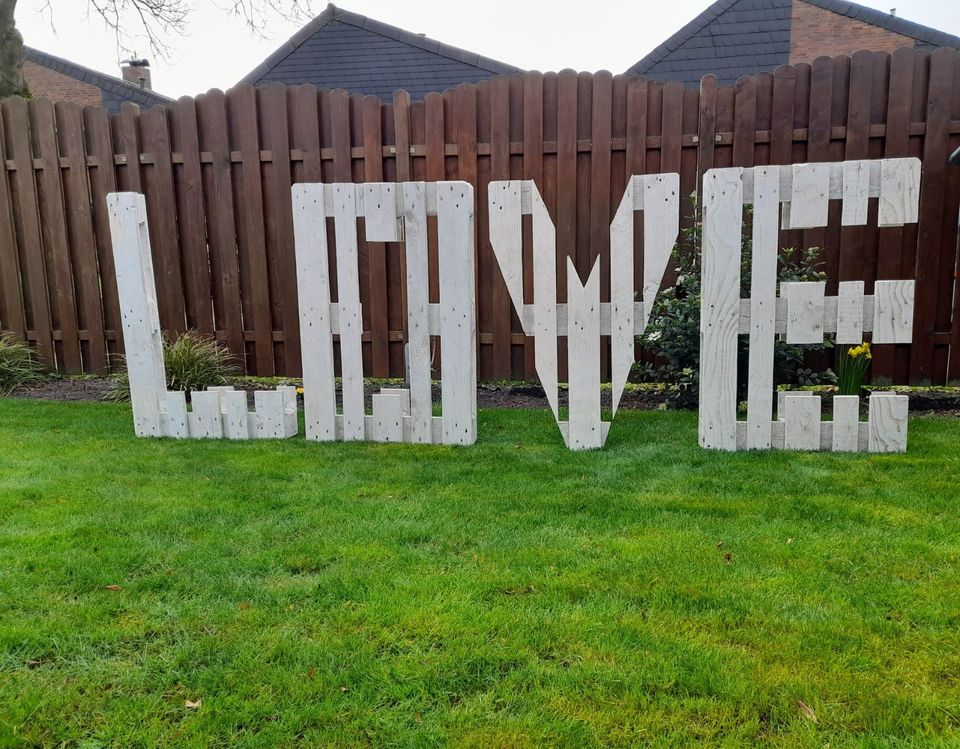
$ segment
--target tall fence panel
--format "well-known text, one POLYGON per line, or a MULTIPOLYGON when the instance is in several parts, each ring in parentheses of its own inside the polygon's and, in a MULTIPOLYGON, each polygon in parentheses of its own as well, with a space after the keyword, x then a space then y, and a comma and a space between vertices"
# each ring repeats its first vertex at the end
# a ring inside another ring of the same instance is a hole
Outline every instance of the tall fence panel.
MULTIPOLYGON (((62 372, 104 372, 123 351, 104 197, 116 189, 142 191, 147 198, 162 325, 168 334, 194 329, 222 340, 252 375, 299 375, 300 341, 289 190, 296 181, 350 182, 462 179, 475 185, 477 198, 477 275, 479 370, 481 379, 535 379, 533 342, 524 336, 487 239, 487 184, 494 179, 534 179, 556 223, 558 288, 564 290, 568 256, 582 278, 599 262, 603 300, 609 300, 609 225, 630 174, 680 172, 684 227, 696 219, 691 200, 708 168, 912 156, 924 163, 920 219, 917 225, 878 231, 874 204, 866 227, 840 227, 839 206, 832 206, 829 228, 782 232, 781 246, 820 247, 831 292, 844 280, 865 279, 868 293, 877 279, 917 278, 917 301, 913 345, 879 348, 872 367, 875 380, 934 384, 960 380, 960 299, 956 286, 960 170, 947 167, 946 158, 960 143, 960 53, 903 49, 890 54, 863 52, 780 69, 721 86, 707 76, 698 88, 602 73, 533 73, 460 86, 413 103, 403 91, 390 102, 305 86, 238 87, 225 94, 216 90, 142 113, 130 105, 112 118, 103 110, 11 97, 0 104, 0 328, 28 341, 62 372)), ((375 377, 404 375, 405 265, 402 244, 365 242, 361 225, 359 251, 365 372, 375 377)), ((431 218, 429 252, 436 267, 436 226, 431 218)), ((438 278, 430 277, 431 302, 438 300, 438 278)), ((529 271, 522 284, 529 303, 533 288, 529 271)), ((529 261, 532 249, 528 226, 522 249, 529 261)), ((642 242, 638 241, 636 268, 642 268, 642 242)), ((609 355, 605 352, 602 372, 609 375, 609 355)))

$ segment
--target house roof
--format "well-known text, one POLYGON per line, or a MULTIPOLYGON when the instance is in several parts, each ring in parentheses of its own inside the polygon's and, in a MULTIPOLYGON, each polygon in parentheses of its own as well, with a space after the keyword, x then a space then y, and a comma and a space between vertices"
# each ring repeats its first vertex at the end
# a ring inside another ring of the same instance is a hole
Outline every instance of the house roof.
POLYGON ((263 84, 275 82, 290 84, 312 83, 319 88, 343 88, 353 93, 373 94, 389 101, 396 89, 405 89, 414 99, 467 82, 476 82, 496 76, 523 72, 518 68, 343 9, 330 4, 321 14, 298 32, 238 83, 243 84, 263 84))
MULTIPOLYGON (((689 85, 696 85, 705 74, 713 73, 721 83, 733 83, 738 77, 772 69, 789 62, 792 10, 793 0, 718 0, 629 69, 628 73, 642 74, 655 79, 679 80, 689 85)), ((951 47, 960 49, 960 38, 935 29, 845 0, 802 0, 811 5, 915 39, 919 48, 951 47)))
POLYGON ((24 47, 24 56, 26 60, 97 87, 102 91, 102 106, 112 113, 119 113, 122 102, 131 102, 145 108, 160 104, 168 104, 171 99, 152 90, 145 89, 116 77, 110 76, 64 59, 30 47, 24 47))

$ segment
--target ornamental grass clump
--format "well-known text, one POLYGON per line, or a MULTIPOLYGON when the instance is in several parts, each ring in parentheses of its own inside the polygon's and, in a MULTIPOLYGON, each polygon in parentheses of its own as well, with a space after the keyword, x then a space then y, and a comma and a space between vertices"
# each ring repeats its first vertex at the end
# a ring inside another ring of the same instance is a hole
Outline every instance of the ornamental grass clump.
POLYGON ((33 350, 25 343, 10 334, 0 334, 0 395, 7 395, 21 387, 43 383, 50 378, 50 374, 39 360, 33 350))
POLYGON ((842 395, 859 395, 862 389, 865 378, 871 362, 872 356, 869 343, 864 342, 854 347, 848 347, 846 351, 839 356, 837 375, 837 381, 838 393, 842 395))
MULTIPOLYGON (((218 386, 227 384, 228 379, 239 372, 235 359, 231 353, 214 339, 200 334, 194 331, 188 331, 172 341, 164 341, 164 363, 166 383, 169 390, 192 391, 201 391, 212 386, 218 386)), ((119 401, 129 400, 130 395, 128 375, 126 371, 118 374, 114 385, 106 397, 110 400, 119 401)))

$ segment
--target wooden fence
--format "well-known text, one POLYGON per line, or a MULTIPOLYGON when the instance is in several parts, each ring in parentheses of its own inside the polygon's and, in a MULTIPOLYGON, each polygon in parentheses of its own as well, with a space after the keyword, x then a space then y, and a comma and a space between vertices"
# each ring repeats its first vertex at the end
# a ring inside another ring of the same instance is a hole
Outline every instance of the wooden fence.
MULTIPOLYGON (((387 181, 465 179, 477 187, 479 370, 481 379, 535 379, 532 339, 524 338, 487 240, 486 185, 491 179, 534 178, 557 225, 559 289, 565 289, 565 255, 571 256, 582 277, 599 256, 605 296, 609 291, 609 224, 629 174, 679 171, 683 195, 693 194, 704 171, 716 167, 918 155, 925 163, 919 225, 877 231, 874 204, 869 227, 841 227, 836 205, 829 229, 783 233, 783 245, 823 246, 830 294, 840 280, 875 279, 917 278, 914 344, 877 350, 873 375, 898 382, 939 383, 960 379, 960 307, 955 282, 960 170, 946 166, 947 155, 960 144, 960 52, 901 49, 891 55, 865 52, 781 69, 720 88, 710 76, 694 91, 680 85, 599 73, 528 74, 459 87, 414 103, 401 91, 390 102, 305 86, 238 87, 225 94, 216 90, 141 113, 131 106, 112 118, 103 109, 11 97, 0 104, 3 171, 0 180, 0 327, 28 340, 63 372, 102 372, 123 349, 104 195, 115 190, 143 191, 148 205, 162 325, 170 334, 192 329, 215 335, 240 357, 251 375, 299 375, 299 332, 289 186, 296 181, 387 181)), ((362 242, 360 253, 365 372, 372 376, 403 375, 403 247, 362 242)), ((532 279, 523 280, 529 301, 532 279)))

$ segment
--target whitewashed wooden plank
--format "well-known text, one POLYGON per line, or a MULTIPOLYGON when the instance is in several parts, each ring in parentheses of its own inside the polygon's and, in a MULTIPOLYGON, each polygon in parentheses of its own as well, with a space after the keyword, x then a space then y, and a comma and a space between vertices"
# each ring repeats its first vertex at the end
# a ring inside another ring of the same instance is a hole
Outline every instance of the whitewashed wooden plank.
POLYGON ((160 410, 166 391, 162 341, 144 197, 136 193, 111 193, 107 197, 116 278, 135 432, 138 437, 163 435, 160 410))
POLYGON ((393 183, 366 183, 362 187, 365 229, 365 239, 370 242, 396 242, 401 240, 400 225, 397 212, 397 185, 393 183))
POLYGON ((249 427, 247 399, 247 392, 230 389, 219 392, 221 414, 223 429, 223 436, 228 439, 237 440, 244 440, 251 439, 254 435, 250 434, 249 427))
POLYGON ((292 386, 277 386, 276 390, 282 394, 284 420, 283 423, 283 437, 288 438, 296 436, 299 432, 298 413, 298 409, 296 387, 292 386))
POLYGON ((779 230, 780 183, 778 167, 757 167, 752 170, 754 178, 753 229, 751 268, 750 331, 748 395, 748 407, 745 444, 747 449, 769 449, 771 445, 771 422, 773 407, 773 382, 779 230))
POLYGON ((905 452, 907 447, 909 396, 881 393, 872 393, 869 399, 868 434, 868 450, 873 453, 884 453, 905 452))
POLYGON ((568 332, 569 432, 568 448, 572 450, 596 449, 603 446, 600 414, 600 344, 599 311, 600 288, 599 261, 595 262, 586 284, 582 284, 572 259, 567 256, 567 296, 570 315, 570 326, 568 332))
POLYGON ((523 305, 522 236, 521 193, 522 180, 492 181, 488 187, 489 225, 489 240, 515 309, 520 309, 523 305))
POLYGON ((222 417, 220 403, 221 393, 214 391, 195 391, 191 393, 192 410, 188 415, 188 423, 191 438, 197 439, 208 438, 223 438, 223 432, 222 417))
POLYGON ((356 186, 351 184, 333 184, 335 226, 337 282, 340 329, 341 389, 344 432, 344 441, 364 440, 364 404, 362 350, 363 321, 359 293, 356 206, 356 186))
POLYGON ((792 168, 792 189, 790 197, 790 221, 789 225, 791 229, 825 227, 828 222, 828 215, 831 169, 829 164, 815 163, 794 164, 792 168))
POLYGON ((848 281, 839 283, 836 321, 836 344, 860 344, 863 340, 864 306, 864 281, 848 281))
POLYGON ((843 174, 842 225, 846 226, 863 225, 867 224, 868 212, 870 170, 870 162, 861 160, 844 161, 842 165, 843 174))
POLYGON ((438 182, 437 187, 440 302, 442 308, 441 393, 444 444, 473 444, 476 439, 476 301, 474 241, 474 189, 467 182, 438 182))
MULTIPOLYGON (((642 189, 641 177, 633 176, 628 180, 623 197, 610 226, 610 309, 612 412, 616 413, 624 388, 635 360, 636 313, 634 275, 634 192, 642 189)), ((641 325, 646 324, 641 314, 641 325)))
POLYGON ((380 442, 402 442, 404 434, 403 421, 405 414, 404 406, 408 398, 400 394, 380 392, 372 395, 373 427, 373 440, 380 442))
POLYGON ((429 286, 428 235, 426 205, 426 191, 424 183, 404 183, 403 187, 403 208, 406 263, 408 345, 406 349, 408 380, 410 392, 410 438, 413 443, 428 444, 432 442, 432 396, 429 309, 429 286))
POLYGON ((533 275, 535 318, 535 367, 555 419, 559 421, 558 356, 557 340, 558 330, 557 280, 556 269, 556 231, 547 209, 537 188, 534 184, 531 191, 531 204, 534 277, 533 275))
POLYGON ((820 396, 810 397, 789 393, 784 398, 784 449, 791 450, 806 450, 815 451, 821 449, 820 430, 821 400, 820 396))
POLYGON ((742 207, 742 168, 709 170, 704 176, 703 201, 703 256, 700 339, 701 343, 700 370, 699 440, 701 447, 728 450, 736 450, 736 394, 740 277, 741 238, 743 218, 742 207))
POLYGON ((878 217, 878 226, 882 227, 903 225, 917 222, 919 213, 919 200, 921 173, 921 161, 915 158, 904 159, 883 159, 881 167, 881 178, 878 217))
POLYGON ((874 292, 874 317, 872 339, 874 343, 911 343, 912 338, 915 292, 915 282, 911 280, 875 281, 874 292))
POLYGON ((283 439, 285 435, 284 422, 284 404, 283 393, 278 390, 256 391, 254 395, 254 407, 256 430, 256 438, 261 439, 283 439))
POLYGON ((787 395, 814 396, 813 391, 789 391, 779 390, 777 393, 777 420, 783 421, 785 417, 785 399, 787 395))
POLYGON ((835 452, 858 452, 859 421, 859 410, 860 400, 858 396, 848 395, 833 396, 833 418, 832 441, 831 449, 835 452))
POLYGON ((167 391, 160 405, 160 417, 161 431, 163 436, 179 439, 185 439, 190 437, 185 392, 181 391, 167 391))
POLYGON ((327 240, 325 203, 322 184, 297 184, 292 188, 295 247, 304 393, 304 415, 307 439, 314 441, 332 441, 336 439, 336 400, 333 337, 330 310, 330 279, 327 240))
POLYGON ((825 305, 824 301, 826 282, 792 282, 781 284, 781 293, 787 301, 787 319, 786 342, 796 344, 822 343, 824 336, 825 305))
MULTIPOLYGON (((644 200, 644 245, 643 290, 644 320, 648 323, 679 231, 679 173, 665 173, 643 176, 644 200)), ((615 272, 617 267, 611 266, 615 272)))

